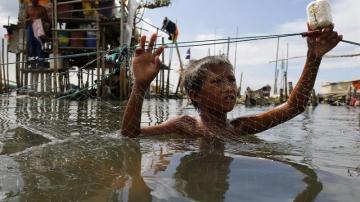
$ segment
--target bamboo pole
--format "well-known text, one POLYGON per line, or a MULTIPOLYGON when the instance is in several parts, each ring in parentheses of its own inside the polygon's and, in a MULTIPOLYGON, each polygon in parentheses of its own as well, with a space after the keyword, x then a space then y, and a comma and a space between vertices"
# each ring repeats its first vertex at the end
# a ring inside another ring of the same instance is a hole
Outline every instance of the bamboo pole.
MULTIPOLYGON (((164 76, 165 78, 164 69, 163 67, 161 70, 161 76, 162 74, 161 79, 162 77, 161 86, 161 95, 164 96, 164 91, 165 85, 164 87, 165 81, 165 80, 164 76)), ((162 56, 162 63, 164 64, 165 59, 165 55, 163 51, 162 56)), ((164 46, 164 37, 162 37, 162 46, 164 46)))
POLYGON ((3 63, 1 59, 1 56, 0 58, 0 66, 1 64, 0 69, 0 93, 3 93, 4 88, 3 85, 3 78, 2 70, 1 66, 2 68, 2 63, 3 63))
POLYGON ((7 85, 7 81, 5 67, 5 55, 4 50, 5 52, 4 47, 4 38, 2 38, 1 54, 2 60, 3 77, 4 83, 3 81, 4 86, 4 90, 6 93, 8 88, 7 85))
POLYGON ((7 79, 7 88, 8 92, 10 88, 10 84, 9 71, 9 53, 8 49, 9 51, 9 45, 8 40, 7 38, 6 45, 6 65, 7 77, 6 75, 7 79))
POLYGON ((277 45, 276 58, 275 71, 274 86, 274 95, 277 94, 277 80, 278 70, 277 65, 278 67, 278 61, 277 63, 278 59, 279 45, 280 38, 278 38, 277 41, 277 45))
MULTIPOLYGON (((57 29, 58 15, 58 9, 57 11, 58 2, 57 0, 53 0, 53 46, 54 50, 53 51, 54 57, 58 57, 59 52, 58 41, 58 31, 55 29, 57 29)), ((55 60, 54 63, 54 80, 53 78, 54 86, 54 93, 58 92, 57 91, 57 86, 58 74, 57 76, 58 70, 58 64, 55 60)))
POLYGON ((40 82, 41 80, 40 89, 41 93, 44 93, 44 88, 45 90, 44 85, 45 85, 44 78, 44 73, 40 73, 40 82))
POLYGON ((169 52, 169 61, 167 75, 167 84, 166 88, 167 98, 169 98, 170 94, 170 78, 171 64, 173 49, 172 47, 169 52))
MULTIPOLYGON (((100 28, 99 30, 100 25, 99 21, 100 21, 98 13, 96 15, 96 25, 97 29, 96 34, 96 42, 97 58, 101 57, 100 56, 100 51, 99 53, 100 45, 100 28)), ((101 95, 101 78, 100 65, 100 61, 98 58, 96 67, 97 73, 97 96, 100 97, 101 95)))
POLYGON ((238 92, 238 96, 241 97, 242 81, 243 79, 243 72, 241 72, 239 86, 238 92))
POLYGON ((180 87, 180 83, 181 85, 183 74, 182 76, 183 72, 183 66, 180 54, 179 48, 177 42, 175 42, 175 45, 179 61, 180 65, 180 74, 179 79, 176 90, 175 95, 178 96, 179 87, 180 89, 180 93, 183 94, 183 88, 182 86, 180 87))
POLYGON ((16 70, 16 83, 18 89, 20 86, 20 53, 16 53, 16 62, 15 66, 16 70))
MULTIPOLYGON (((104 36, 105 32, 105 28, 102 28, 102 32, 100 32, 100 34, 102 33, 101 37, 100 35, 101 44, 100 48, 104 50, 105 48, 105 38, 104 36)), ((105 75, 105 64, 104 57, 100 57, 100 63, 102 71, 102 75, 105 75)), ((102 95, 105 95, 105 86, 106 85, 102 84, 102 95)), ((97 28, 100 30, 100 27, 97 28)), ((109 80, 111 80, 110 77, 109 80)), ((99 49, 98 51, 100 51, 99 49)))
MULTIPOLYGON (((125 99, 126 85, 126 80, 125 82, 126 76, 126 64, 123 62, 121 62, 120 69, 120 98, 121 100, 125 99)), ((125 28, 124 30, 125 18, 125 1, 123 0, 121 0, 121 11, 120 28, 120 46, 123 46, 124 44, 124 36, 125 28)))
POLYGON ((25 29, 21 29, 22 35, 22 43, 23 43, 20 56, 20 60, 22 61, 20 67, 20 86, 18 87, 23 87, 24 85, 24 75, 23 71, 25 68, 25 63, 27 56, 26 58, 26 53, 27 47, 26 49, 27 41, 25 35, 26 35, 25 33, 25 29))
POLYGON ((288 98, 288 94, 287 79, 288 67, 288 63, 289 59, 288 61, 289 55, 289 45, 287 42, 287 51, 286 62, 286 66, 284 76, 285 93, 285 100, 289 99, 288 98))

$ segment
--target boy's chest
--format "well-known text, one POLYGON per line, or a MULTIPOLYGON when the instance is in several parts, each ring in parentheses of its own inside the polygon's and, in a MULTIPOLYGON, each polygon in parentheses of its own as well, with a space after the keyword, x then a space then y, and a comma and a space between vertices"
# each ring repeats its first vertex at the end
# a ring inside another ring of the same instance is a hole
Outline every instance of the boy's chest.
POLYGON ((218 138, 222 139, 227 138, 235 138, 241 135, 241 131, 240 131, 229 123, 225 126, 219 126, 215 124, 211 125, 212 124, 205 125, 198 121, 194 121, 194 122, 182 125, 184 126, 184 131, 190 136, 197 136, 213 138, 218 138))

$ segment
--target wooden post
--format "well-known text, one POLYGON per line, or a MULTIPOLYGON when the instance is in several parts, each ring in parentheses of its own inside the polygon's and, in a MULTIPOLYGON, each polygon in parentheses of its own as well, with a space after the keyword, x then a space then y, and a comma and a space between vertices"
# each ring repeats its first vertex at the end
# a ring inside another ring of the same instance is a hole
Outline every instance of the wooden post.
POLYGON ((2 69, 1 66, 2 68, 2 63, 3 63, 1 59, 1 56, 0 59, 0 93, 3 93, 4 88, 3 85, 3 78, 2 69))
POLYGON ((9 92, 10 89, 10 84, 9 69, 9 47, 8 40, 7 38, 6 45, 6 63, 7 79, 7 88, 9 92))
POLYGON ((170 77, 171 65, 172 57, 173 49, 171 46, 169 53, 169 61, 167 75, 167 83, 166 90, 167 98, 169 98, 170 94, 170 77))
POLYGON ((41 82, 40 87, 41 85, 40 89, 41 93, 44 93, 44 88, 45 82, 44 77, 44 73, 40 73, 40 80, 41 82))
MULTIPOLYGON (((7 77, 6 75, 7 79, 7 89, 9 92, 10 88, 10 84, 9 71, 9 47, 9 45, 8 40, 7 38, 6 45, 6 65, 7 77)), ((8 19, 10 18, 9 16, 8 19)))
POLYGON ((316 94, 315 89, 312 89, 311 94, 311 102, 312 106, 317 106, 318 104, 318 100, 316 94))
POLYGON ((288 100, 288 93, 287 78, 288 67, 288 63, 289 59, 288 61, 289 55, 289 45, 287 42, 287 52, 286 61, 286 65, 284 74, 284 78, 285 92, 285 100, 288 100))
POLYGON ((91 80, 92 90, 94 87, 93 88, 94 83, 94 70, 92 67, 91 72, 91 80))
POLYGON ((98 12, 97 11, 96 18, 96 25, 97 29, 96 34, 96 44, 97 56, 96 54, 97 59, 97 63, 96 67, 97 73, 97 96, 100 97, 101 95, 101 88, 102 84, 101 77, 100 66, 101 64, 99 59, 100 57, 100 51, 99 53, 100 45, 100 25, 99 21, 100 21, 98 12))
POLYGON ((230 43, 230 37, 228 37, 227 46, 227 59, 229 59, 230 43))
POLYGON ((238 92, 238 97, 241 97, 242 81, 243 79, 243 72, 241 72, 239 85, 238 92))
MULTIPOLYGON (((125 7, 124 0, 121 0, 120 3, 121 3, 121 7, 120 12, 121 10, 120 27, 120 46, 121 48, 124 44, 124 25, 125 11, 125 7)), ((124 83, 125 76, 124 67, 123 63, 121 63, 119 68, 120 68, 119 78, 120 90, 120 100, 122 100, 124 99, 124 95, 125 81, 124 83)))
MULTIPOLYGON (((161 86, 161 95, 164 96, 165 92, 164 94, 164 90, 165 86, 164 87, 165 81, 165 76, 164 71, 165 71, 163 67, 161 70, 161 76, 162 74, 161 79, 162 77, 161 86)), ((165 59, 165 55, 163 51, 162 56, 162 62, 164 65, 165 59)), ((162 37, 162 46, 164 46, 164 37, 162 37)))
POLYGON ((175 45, 179 61, 180 65, 180 74, 178 83, 176 89, 175 95, 178 96, 178 94, 179 88, 180 87, 180 92, 182 95, 183 93, 183 89, 182 85, 181 88, 180 85, 181 84, 183 75, 182 76, 183 72, 183 66, 181 58, 180 53, 177 42, 175 42, 175 45))
POLYGON ((50 93, 52 89, 52 84, 51 86, 52 82, 52 74, 51 73, 47 73, 46 76, 46 92, 49 93, 50 93))
POLYGON ((293 89, 293 85, 292 82, 288 82, 289 90, 289 95, 291 95, 293 89))
POLYGON ((284 102, 284 95, 283 90, 284 92, 283 88, 280 88, 280 98, 279 102, 282 103, 284 102))
POLYGON ((3 81, 4 86, 3 84, 4 88, 4 91, 7 92, 8 88, 7 84, 7 80, 8 78, 6 77, 5 64, 6 66, 5 62, 4 43, 4 38, 2 38, 2 46, 1 51, 2 63, 3 77, 4 83, 3 81))
POLYGON ((21 50, 20 61, 22 61, 20 65, 21 65, 20 68, 20 85, 19 87, 23 88, 24 84, 24 75, 23 71, 24 71, 27 60, 27 56, 26 52, 27 48, 26 49, 27 41, 25 35, 26 35, 25 33, 25 29, 21 29, 22 35, 22 39, 23 45, 21 46, 22 48, 21 50))
POLYGON ((18 89, 20 86, 20 53, 16 53, 16 62, 15 66, 16 70, 16 83, 18 89))
POLYGON ((277 45, 276 56, 275 67, 275 71, 274 75, 275 73, 274 84, 274 95, 277 94, 277 82, 278 70, 277 65, 278 67, 278 58, 279 46, 279 42, 280 38, 278 38, 277 41, 277 45))
MULTIPOLYGON (((57 29, 58 15, 57 17, 58 12, 57 7, 58 2, 57 0, 53 0, 53 54, 56 59, 57 58, 59 54, 58 39, 58 31, 55 29, 57 29)), ((54 72, 53 70, 54 77, 53 81, 54 89, 54 93, 57 93, 57 89, 58 69, 59 67, 57 66, 58 64, 55 58, 54 64, 54 72)))
MULTIPOLYGON (((101 43, 99 46, 100 47, 97 51, 105 50, 105 38, 104 36, 105 32, 105 28, 100 29, 100 23, 98 29, 99 30, 101 30, 101 32, 99 32, 100 39, 101 43), (102 32, 102 36, 101 34, 102 32)), ((100 54, 101 57, 99 58, 102 71, 101 71, 102 73, 100 74, 105 75, 106 71, 105 73, 105 62, 104 57, 100 54)), ((102 96, 104 96, 106 92, 105 86, 106 87, 104 83, 102 81, 102 96)), ((111 80, 110 77, 109 80, 111 80)), ((110 87, 110 84, 109 85, 110 87)))

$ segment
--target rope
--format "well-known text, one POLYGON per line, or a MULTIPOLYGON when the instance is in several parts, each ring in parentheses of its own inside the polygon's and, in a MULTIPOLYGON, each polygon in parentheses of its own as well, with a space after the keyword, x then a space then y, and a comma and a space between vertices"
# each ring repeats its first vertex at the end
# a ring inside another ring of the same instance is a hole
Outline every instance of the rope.
MULTIPOLYGON (((212 45, 217 44, 221 44, 234 43, 251 41, 277 38, 281 38, 295 36, 305 36, 303 35, 307 33, 305 32, 301 32, 303 33, 282 34, 262 35, 241 37, 216 39, 202 40, 187 41, 177 42, 179 48, 189 47, 204 46, 212 45), (203 43, 201 42, 216 42, 214 43, 203 43), (182 44, 190 44, 188 45, 180 45, 182 44)), ((66 59, 79 57, 96 55, 98 53, 102 54, 103 53, 107 51, 93 51, 95 52, 82 53, 67 55, 54 57, 44 58, 31 59, 24 61, 6 63, 2 63, 1 65, 14 64, 21 63, 25 63, 38 60, 43 60, 45 61, 61 59, 66 59)), ((342 40, 342 42, 347 43, 354 45, 360 46, 360 43, 344 40, 342 40)), ((175 45, 171 42, 164 44, 165 48, 170 48, 168 47, 175 45)), ((136 49, 135 48, 139 46, 137 45, 130 48, 136 49)))

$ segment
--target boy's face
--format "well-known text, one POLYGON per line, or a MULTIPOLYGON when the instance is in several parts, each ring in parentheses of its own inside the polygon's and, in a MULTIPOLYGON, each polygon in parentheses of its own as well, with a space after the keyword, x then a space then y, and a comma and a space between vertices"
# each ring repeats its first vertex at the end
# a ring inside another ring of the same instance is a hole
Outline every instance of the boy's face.
POLYGON ((235 77, 230 67, 226 66, 220 66, 214 67, 209 69, 205 79, 203 82, 202 87, 199 93, 199 104, 200 108, 203 107, 207 107, 213 110, 216 110, 221 113, 231 111, 234 107, 236 103, 236 94, 237 90, 236 81, 235 77))

